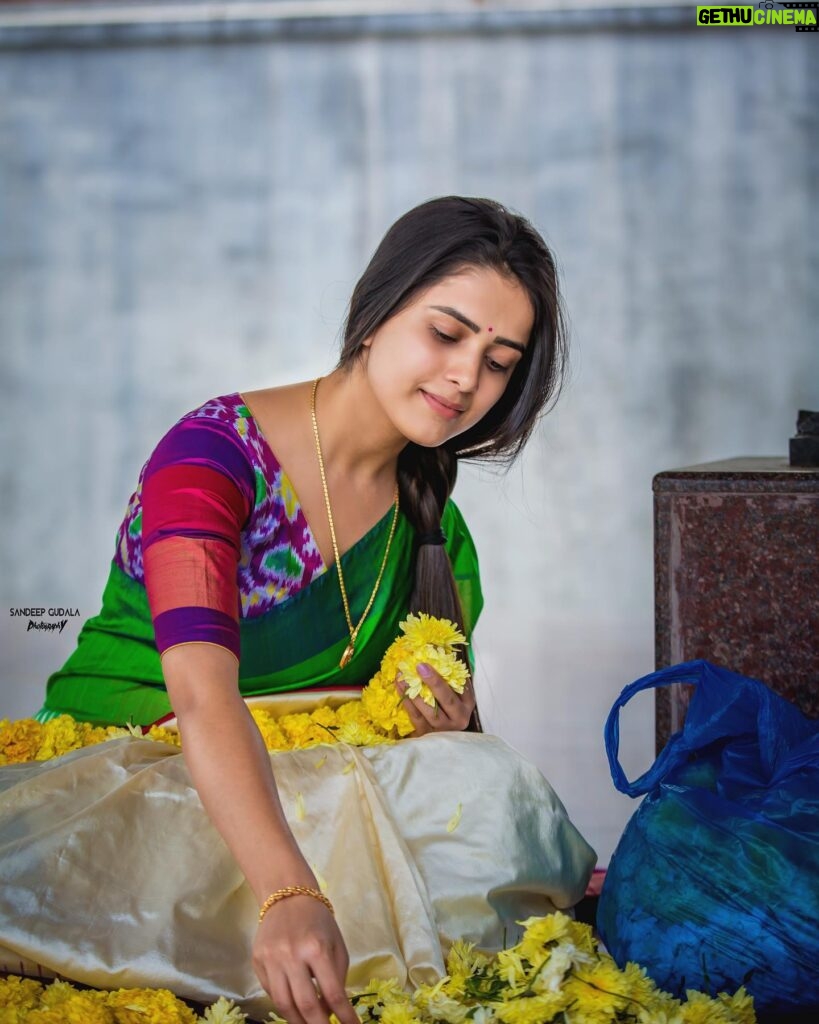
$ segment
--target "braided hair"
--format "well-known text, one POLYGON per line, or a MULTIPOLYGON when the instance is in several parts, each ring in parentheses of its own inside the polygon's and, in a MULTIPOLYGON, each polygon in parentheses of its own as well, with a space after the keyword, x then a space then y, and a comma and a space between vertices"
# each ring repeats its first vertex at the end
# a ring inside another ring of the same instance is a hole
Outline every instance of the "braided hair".
MULTIPOLYGON (((397 458, 400 505, 419 537, 439 530, 444 507, 455 485, 459 459, 488 460, 509 465, 524 446, 540 416, 559 393, 566 364, 567 331, 554 259, 544 240, 528 220, 489 199, 448 196, 427 201, 404 214, 389 228, 352 293, 344 326, 343 343, 338 368, 349 370, 362 355, 366 342, 386 321, 403 310, 416 296, 446 278, 470 268, 493 269, 522 285, 535 312, 529 341, 501 397, 478 423, 440 446, 429 448, 409 442, 397 458)), ((447 618, 463 628, 463 612, 447 552, 441 544, 417 545, 414 585, 409 610, 447 618)))

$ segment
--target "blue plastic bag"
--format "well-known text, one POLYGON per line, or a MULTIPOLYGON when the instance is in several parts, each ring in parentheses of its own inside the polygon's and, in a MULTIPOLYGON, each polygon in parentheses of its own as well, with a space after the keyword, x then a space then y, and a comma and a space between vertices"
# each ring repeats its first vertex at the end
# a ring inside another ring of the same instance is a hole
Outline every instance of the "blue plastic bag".
POLYGON ((708 992, 735 991, 742 983, 754 997, 757 1010, 819 1009, 819 724, 761 683, 699 660, 658 671, 626 687, 612 708, 605 727, 606 747, 614 785, 623 793, 646 797, 630 820, 609 865, 598 907, 597 927, 607 948, 621 967, 628 959, 640 963, 659 986, 680 997, 688 987, 708 992), (638 692, 675 683, 695 685, 683 729, 672 736, 652 767, 632 784, 626 778, 618 761, 620 709, 638 692))

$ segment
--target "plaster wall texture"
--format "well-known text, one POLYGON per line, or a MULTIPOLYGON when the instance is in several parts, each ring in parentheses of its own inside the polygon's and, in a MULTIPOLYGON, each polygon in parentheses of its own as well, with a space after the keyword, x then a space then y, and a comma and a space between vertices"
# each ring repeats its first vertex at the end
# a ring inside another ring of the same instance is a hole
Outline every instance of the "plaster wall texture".
MULTIPOLYGON (((453 193, 493 196, 531 217, 558 254, 572 326, 573 374, 561 399, 508 476, 465 467, 455 491, 481 553, 487 605, 476 638, 478 692, 486 724, 538 763, 605 864, 634 805, 612 788, 602 743, 603 719, 622 686, 653 669, 652 475, 661 470, 733 455, 785 453, 798 408, 819 405, 818 303, 819 229, 816 206, 818 78, 810 73, 817 40, 788 31, 704 31, 651 31, 390 34, 192 45, 56 47, 0 52, 0 382, 3 412, 0 451, 0 681, 3 716, 20 717, 39 708, 45 678, 71 651, 82 620, 97 612, 119 522, 144 460, 173 421, 212 395, 312 377, 332 367, 347 296, 384 230, 400 213, 430 196, 453 193), (79 607, 61 636, 29 633, 8 609, 26 605, 79 607)), ((632 777, 653 757, 653 703, 647 697, 626 713, 622 731, 622 762, 632 777)))

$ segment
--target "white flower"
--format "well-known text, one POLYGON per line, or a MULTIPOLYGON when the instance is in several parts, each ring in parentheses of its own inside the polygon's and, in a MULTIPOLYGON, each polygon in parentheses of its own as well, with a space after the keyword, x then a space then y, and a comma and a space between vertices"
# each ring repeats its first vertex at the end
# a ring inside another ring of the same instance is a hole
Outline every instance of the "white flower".
POLYGON ((533 990, 538 994, 545 992, 555 993, 559 991, 566 974, 571 968, 579 964, 594 962, 594 958, 578 949, 570 942, 560 944, 553 949, 547 961, 539 971, 532 985, 533 990))
POLYGON ((442 993, 438 993, 430 997, 426 1005, 426 1011, 434 1020, 443 1021, 447 1024, 465 1024, 469 1007, 442 993))
POLYGON ((232 1002, 221 996, 217 1001, 206 1009, 204 1015, 200 1020, 206 1024, 244 1024, 247 1020, 247 1016, 232 1002))

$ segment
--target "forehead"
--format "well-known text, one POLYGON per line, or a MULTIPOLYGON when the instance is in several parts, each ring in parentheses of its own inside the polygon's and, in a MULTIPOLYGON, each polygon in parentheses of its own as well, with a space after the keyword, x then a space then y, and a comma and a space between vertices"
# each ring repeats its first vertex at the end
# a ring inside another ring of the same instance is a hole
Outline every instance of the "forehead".
POLYGON ((525 289, 515 277, 503 274, 491 268, 468 268, 458 273, 448 276, 429 288, 412 303, 426 307, 432 305, 451 306, 475 323, 482 331, 491 326, 494 333, 525 343, 532 328, 534 313, 531 302, 525 289))

